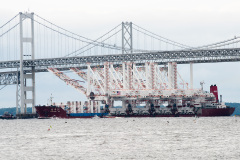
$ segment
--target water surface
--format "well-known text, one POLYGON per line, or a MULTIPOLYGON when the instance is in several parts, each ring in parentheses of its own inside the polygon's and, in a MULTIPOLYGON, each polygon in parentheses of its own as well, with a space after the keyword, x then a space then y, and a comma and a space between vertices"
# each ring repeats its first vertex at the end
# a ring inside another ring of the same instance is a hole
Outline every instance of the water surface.
POLYGON ((202 117, 198 118, 188 118, 184 117, 178 118, 173 117, 169 118, 137 118, 93 119, 48 119, 42 120, 38 119, 24 120, 0 120, 0 159, 19 159, 24 160, 35 159, 77 159, 83 160, 90 159, 145 159, 229 159, 240 159, 240 117, 218 117, 206 118, 202 117))

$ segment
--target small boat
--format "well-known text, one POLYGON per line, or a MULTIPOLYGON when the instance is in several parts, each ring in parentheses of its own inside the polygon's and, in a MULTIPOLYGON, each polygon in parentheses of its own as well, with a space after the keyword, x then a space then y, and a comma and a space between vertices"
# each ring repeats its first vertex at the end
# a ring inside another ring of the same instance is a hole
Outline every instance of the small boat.
POLYGON ((4 112, 4 115, 2 115, 1 114, 0 119, 16 119, 16 117, 8 112, 4 112))

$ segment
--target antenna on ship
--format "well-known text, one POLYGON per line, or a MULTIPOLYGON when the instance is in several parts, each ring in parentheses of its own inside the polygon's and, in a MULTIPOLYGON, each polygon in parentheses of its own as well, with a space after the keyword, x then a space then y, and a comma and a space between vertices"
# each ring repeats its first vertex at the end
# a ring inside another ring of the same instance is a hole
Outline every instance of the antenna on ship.
POLYGON ((203 82, 202 80, 200 83, 201 87, 202 92, 203 90, 203 84, 205 84, 204 80, 203 82))
POLYGON ((52 99, 55 97, 52 96, 52 92, 51 95, 49 99, 47 101, 47 106, 50 100, 50 105, 52 105, 52 99))
POLYGON ((52 99, 55 97, 52 96, 52 92, 50 98, 51 106, 52 104, 52 99))

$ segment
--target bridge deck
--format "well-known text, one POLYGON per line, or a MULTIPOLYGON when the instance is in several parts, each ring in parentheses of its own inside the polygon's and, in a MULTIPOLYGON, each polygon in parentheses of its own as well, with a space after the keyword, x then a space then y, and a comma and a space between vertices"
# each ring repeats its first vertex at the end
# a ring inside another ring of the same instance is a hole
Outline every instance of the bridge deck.
MULTIPOLYGON (((128 61, 134 61, 137 65, 141 65, 146 62, 150 61, 154 61, 160 65, 169 62, 176 62, 179 64, 186 64, 191 62, 196 63, 204 63, 227 62, 233 62, 240 61, 240 48, 230 48, 228 49, 201 50, 176 51, 170 51, 149 53, 127 54, 109 55, 95 56, 73 57, 54 58, 46 59, 24 60, 24 67, 28 68, 29 67, 35 67, 35 72, 47 72, 47 67, 52 67, 57 68, 62 71, 64 70, 68 70, 72 67, 79 67, 82 69, 87 69, 87 63, 91 63, 94 65, 98 65, 102 66, 105 61, 112 62, 116 65, 120 64, 121 62, 128 61)), ((16 84, 17 80, 17 72, 12 71, 6 72, 0 72, 0 85, 16 84)), ((0 69, 13 68, 17 68, 21 65, 19 61, 4 61, 0 63, 0 69)), ((31 70, 26 69, 25 72, 31 72, 31 70)))
MULTIPOLYGON (((42 67, 65 67, 82 66, 86 66, 86 63, 90 63, 101 64, 107 62, 120 63, 126 61, 143 62, 150 61, 154 61, 160 64, 165 64, 168 62, 177 62, 178 64, 182 64, 191 62, 198 63, 206 63, 221 62, 225 62, 240 61, 240 48, 231 48, 227 49, 222 49, 200 50, 193 50, 171 51, 153 52, 145 53, 123 54, 95 56, 70 57, 55 58, 43 59, 28 60, 24 60, 24 67, 36 67, 36 69, 40 69, 42 67)), ((2 61, 0 64, 0 69, 7 68, 16 68, 20 66, 20 61, 2 61)))

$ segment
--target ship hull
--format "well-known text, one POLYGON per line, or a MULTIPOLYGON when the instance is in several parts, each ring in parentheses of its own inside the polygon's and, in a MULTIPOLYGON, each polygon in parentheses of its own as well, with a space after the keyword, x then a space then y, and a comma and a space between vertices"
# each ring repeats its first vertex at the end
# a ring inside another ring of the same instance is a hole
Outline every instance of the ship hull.
POLYGON ((214 108, 202 109, 202 114, 201 116, 209 117, 210 116, 214 117, 215 116, 228 116, 232 115, 235 109, 236 108, 232 108, 228 107, 230 108, 214 108))
POLYGON ((60 118, 87 118, 100 117, 105 118, 109 116, 120 117, 166 117, 196 117, 194 116, 201 117, 208 117, 227 116, 231 116, 233 113, 235 109, 235 108, 228 107, 226 108, 205 108, 199 109, 197 113, 193 114, 183 114, 179 113, 171 114, 125 114, 120 115, 104 113, 72 113, 68 114, 65 110, 59 107, 47 106, 37 106, 36 109, 39 118, 43 119, 48 118, 55 118, 53 117, 60 118))

